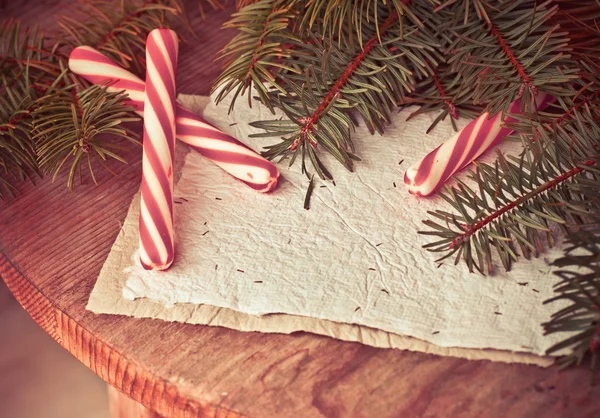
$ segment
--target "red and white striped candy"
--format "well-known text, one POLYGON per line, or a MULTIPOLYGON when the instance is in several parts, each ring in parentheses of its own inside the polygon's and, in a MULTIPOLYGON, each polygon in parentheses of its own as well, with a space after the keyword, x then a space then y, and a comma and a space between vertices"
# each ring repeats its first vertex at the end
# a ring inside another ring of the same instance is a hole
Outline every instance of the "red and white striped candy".
POLYGON ((177 64, 178 42, 176 33, 167 29, 155 29, 149 33, 146 45, 146 60, 147 64, 144 109, 143 154, 139 227, 140 235, 140 260, 143 267, 148 270, 164 270, 170 266, 174 257, 173 203, 173 172, 175 145, 175 116, 176 96, 175 77, 177 64))
MULTIPOLYGON (((490 114, 486 112, 471 122, 463 129, 407 170, 404 177, 404 181, 410 193, 419 196, 429 196, 437 190, 453 175, 476 159, 488 149, 499 143, 504 137, 510 134, 512 130, 501 125, 506 122, 515 121, 509 117, 502 118, 501 112, 489 119, 490 114)), ((553 98, 541 92, 537 97, 538 109, 543 110, 553 98)), ((509 113, 516 114, 521 113, 520 106, 520 98, 510 105, 509 113)))
MULTIPOLYGON (((276 188, 279 177, 278 169, 274 164, 260 156, 240 142, 217 129, 192 112, 177 104, 176 115, 176 124, 177 138, 182 141, 232 175, 259 192, 269 192, 276 188)), ((130 96, 129 104, 136 107, 138 114, 143 115, 145 91, 145 83, 135 75, 124 69, 98 51, 88 46, 76 47, 71 53, 69 60, 69 69, 94 84, 110 84, 109 91, 124 91, 130 96)))

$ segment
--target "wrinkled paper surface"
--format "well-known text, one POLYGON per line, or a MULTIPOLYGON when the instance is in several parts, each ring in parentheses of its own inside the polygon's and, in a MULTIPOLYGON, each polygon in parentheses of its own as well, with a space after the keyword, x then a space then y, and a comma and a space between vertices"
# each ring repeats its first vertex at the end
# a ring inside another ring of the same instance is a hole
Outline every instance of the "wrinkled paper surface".
MULTIPOLYGON (((302 208, 308 181, 299 171, 300 165, 279 165, 284 179, 275 193, 264 195, 251 190, 196 153, 189 151, 175 193, 177 255, 174 265, 168 272, 145 272, 137 262, 137 197, 134 201, 124 227, 102 271, 87 308, 100 313, 115 313, 270 332, 289 332, 304 330, 381 347, 397 347, 465 357, 548 364, 548 360, 530 354, 542 355, 557 337, 543 337, 540 325, 559 307, 541 304, 552 294, 553 275, 544 259, 518 263, 508 275, 500 270, 491 278, 469 273, 463 266, 446 262, 438 268, 434 255, 421 249, 427 238, 416 234, 427 211, 446 205, 440 198, 418 199, 407 193, 402 181, 404 169, 451 135, 450 123, 443 123, 430 136, 423 133, 435 115, 426 115, 405 123, 408 110, 398 114, 385 137, 372 136, 359 126, 354 136, 360 161, 352 174, 330 159, 325 159, 337 183, 317 182, 308 211, 302 208), (136 300, 127 301, 120 297, 121 289, 127 298, 136 300)), ((245 140, 253 130, 246 122, 273 117, 264 108, 239 106, 235 114, 227 115, 228 102, 217 107, 210 103, 203 114, 207 120, 258 149, 266 140, 245 140)), ((182 101, 198 110, 203 100, 183 96, 182 101)), ((504 149, 516 146, 506 143, 504 149)))

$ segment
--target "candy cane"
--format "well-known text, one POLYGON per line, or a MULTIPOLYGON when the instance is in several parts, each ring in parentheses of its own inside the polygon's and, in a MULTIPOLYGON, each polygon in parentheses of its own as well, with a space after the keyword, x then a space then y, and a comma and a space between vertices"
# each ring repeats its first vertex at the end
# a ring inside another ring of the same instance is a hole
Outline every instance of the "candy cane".
MULTIPOLYGON (((274 164, 260 156, 240 142, 217 129, 192 112, 177 104, 175 121, 177 134, 177 138, 186 143, 201 154, 235 177, 246 183, 252 188, 261 192, 268 192, 275 189, 279 176, 278 169, 274 164)), ((94 84, 109 84, 109 91, 124 91, 128 94, 130 99, 129 104, 136 108, 138 114, 142 115, 144 110, 145 84, 141 79, 121 67, 98 51, 88 46, 76 47, 71 53, 69 60, 69 69, 94 84)))
MULTIPOLYGON (((506 136, 510 134, 512 130, 501 125, 506 122, 515 121, 509 117, 502 118, 502 111, 490 119, 490 114, 486 112, 471 122, 463 129, 407 170, 404 177, 404 181, 410 193, 419 196, 429 196, 441 187, 450 177, 480 156, 483 152, 497 144, 506 136)), ((541 92, 537 97, 538 109, 543 110, 553 98, 541 92)), ((517 114, 521 113, 521 103, 519 99, 511 104, 508 113, 517 114)))
POLYGON ((173 173, 175 145, 175 114, 176 96, 175 79, 178 49, 178 41, 176 33, 167 29, 155 29, 149 33, 146 45, 146 60, 147 64, 144 109, 143 150, 141 193, 139 227, 140 235, 140 260, 143 267, 148 270, 164 270, 170 266, 174 257, 173 207, 173 173))

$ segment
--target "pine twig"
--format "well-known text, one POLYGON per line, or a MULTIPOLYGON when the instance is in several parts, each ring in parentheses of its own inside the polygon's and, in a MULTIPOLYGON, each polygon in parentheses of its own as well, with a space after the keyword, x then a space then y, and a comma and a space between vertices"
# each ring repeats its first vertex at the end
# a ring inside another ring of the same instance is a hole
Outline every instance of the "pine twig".
POLYGON ((321 178, 331 177, 318 155, 319 145, 331 154, 348 169, 352 171, 354 159, 351 132, 356 122, 352 113, 360 115, 371 132, 383 132, 386 123, 390 122, 392 112, 398 104, 404 102, 406 95, 415 89, 416 77, 429 75, 428 61, 437 64, 440 58, 430 31, 426 28, 422 29, 404 24, 403 33, 399 34, 395 30, 402 18, 392 10, 387 16, 382 9, 379 15, 383 21, 363 28, 363 35, 368 36, 361 45, 339 49, 335 40, 322 39, 316 34, 309 33, 303 48, 308 52, 301 61, 294 62, 301 73, 279 73, 280 80, 287 92, 272 91, 271 103, 285 114, 284 120, 259 121, 250 124, 266 131, 252 136, 259 137, 281 137, 282 142, 267 147, 264 155, 268 158, 290 159, 290 165, 301 156, 303 172, 307 173, 306 160, 310 160, 312 166, 321 178))
POLYGON ((121 147, 113 141, 120 137, 137 144, 137 135, 121 124, 132 120, 133 108, 125 105, 126 96, 109 93, 104 88, 92 87, 83 79, 68 72, 67 64, 69 48, 83 44, 95 45, 123 65, 140 74, 145 73, 144 47, 147 34, 154 28, 168 26, 170 18, 180 17, 184 10, 178 0, 155 0, 142 3, 135 0, 123 0, 118 4, 108 1, 83 2, 71 10, 72 14, 58 18, 62 31, 57 37, 50 38, 35 28, 23 29, 18 21, 10 20, 0 24, 0 181, 9 194, 17 190, 12 183, 42 173, 51 174, 54 180, 64 165, 70 165, 66 183, 70 190, 73 186, 75 172, 81 172, 81 165, 86 162, 92 178, 96 181, 92 166, 93 157, 97 157, 102 165, 110 158, 125 162, 120 155, 121 147))
POLYGON ((556 333, 567 333, 567 337, 547 350, 548 355, 554 354, 563 350, 568 350, 567 354, 560 358, 560 364, 564 367, 581 364, 586 357, 590 358, 590 366, 593 382, 598 365, 600 354, 600 229, 596 228, 583 233, 575 234, 568 239, 568 245, 564 256, 554 261, 553 265, 560 269, 554 273, 562 280, 555 286, 556 296, 544 303, 567 302, 567 306, 553 314, 551 319, 543 325, 546 335, 556 333))
MULTIPOLYGON (((492 115, 502 111, 506 112, 511 103, 520 97, 526 110, 531 111, 535 110, 535 98, 538 90, 559 98, 572 96, 574 92, 568 86, 578 78, 578 71, 570 57, 570 53, 568 33, 560 30, 560 25, 552 25, 552 21, 558 9, 556 5, 552 6, 551 1, 539 2, 532 0, 517 0, 492 6, 481 4, 487 15, 486 20, 477 20, 461 25, 456 25, 456 20, 462 13, 457 9, 455 19, 449 19, 442 30, 452 32, 452 40, 447 47, 449 57, 448 61, 453 71, 460 73, 466 84, 473 86, 473 99, 476 104, 485 104, 492 115)), ((466 1, 464 7, 476 7, 466 1)))
MULTIPOLYGON (((295 72, 295 69, 279 62, 283 59, 290 60, 297 56, 297 51, 293 46, 302 43, 288 28, 296 15, 288 0, 261 0, 245 7, 242 11, 235 13, 230 21, 225 24, 223 28, 239 29, 240 33, 220 52, 219 58, 228 60, 227 67, 213 84, 213 92, 221 88, 216 97, 217 104, 226 96, 233 92, 230 111, 234 108, 237 97, 242 96, 254 88, 258 95, 261 102, 273 110, 268 89, 275 88, 281 92, 285 92, 284 88, 279 84, 275 73, 280 69, 295 72)), ((251 94, 248 93, 248 104, 251 108, 251 94)))
POLYGON ((92 159, 98 156, 103 164, 109 157, 124 163, 126 161, 114 152, 122 148, 114 142, 114 138, 119 137, 139 145, 137 133, 120 125, 138 120, 137 117, 133 117, 134 108, 126 104, 127 96, 122 93, 109 93, 104 86, 92 86, 79 90, 79 86, 75 83, 66 88, 57 87, 50 89, 46 95, 37 100, 33 114, 32 138, 36 143, 38 162, 46 174, 51 174, 53 182, 64 165, 71 160, 67 182, 67 187, 71 190, 74 184, 75 175, 83 162, 87 163, 90 175, 96 184, 96 180, 92 166, 92 159), (55 106, 58 102, 62 103, 60 107, 55 106))
POLYGON ((430 220, 423 221, 430 229, 419 233, 438 237, 438 240, 425 245, 430 251, 447 253, 441 259, 454 256, 457 263, 462 258, 470 270, 493 272, 493 264, 491 252, 494 247, 506 270, 518 259, 517 246, 525 259, 544 251, 544 241, 552 247, 554 238, 548 223, 560 225, 566 233, 576 231, 599 215, 598 208, 589 203, 600 201, 600 141, 595 133, 600 129, 598 114, 599 108, 586 106, 596 98, 593 93, 583 102, 576 103, 561 116, 554 115, 550 123, 532 119, 519 121, 513 128, 518 129, 525 149, 519 157, 505 157, 500 153, 495 165, 478 164, 476 171, 470 173, 470 178, 476 187, 475 191, 460 180, 456 187, 447 188, 443 196, 458 213, 451 213, 440 210, 429 213, 443 223, 430 220))

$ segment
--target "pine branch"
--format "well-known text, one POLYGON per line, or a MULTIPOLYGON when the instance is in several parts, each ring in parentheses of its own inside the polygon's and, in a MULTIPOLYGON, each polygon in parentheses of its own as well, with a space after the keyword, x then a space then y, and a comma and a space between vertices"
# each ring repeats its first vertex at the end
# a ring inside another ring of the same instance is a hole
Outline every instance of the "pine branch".
POLYGON ((563 28, 569 32, 569 45, 572 49, 572 54, 579 59, 584 58, 590 58, 592 59, 600 57, 600 46, 597 41, 600 33, 600 29, 597 24, 597 21, 600 17, 600 3, 596 1, 582 0, 553 0, 559 7, 555 17, 553 20, 563 28))
POLYGON ((28 78, 25 74, 20 81, 13 81, 11 86, 6 86, 6 78, 2 75, 2 80, 5 85, 3 95, 0 96, 0 198, 4 197, 3 188, 6 193, 12 196, 16 190, 12 184, 14 180, 21 181, 28 178, 33 174, 38 174, 31 132, 31 119, 30 112, 32 99, 28 82, 28 78))
POLYGON ((5 174, 0 181, 10 192, 15 190, 12 181, 29 177, 31 173, 48 173, 54 180, 63 166, 70 164, 67 187, 72 188, 75 172, 81 172, 81 162, 86 163, 95 182, 91 164, 95 156, 103 166, 108 158, 124 161, 119 155, 120 147, 113 141, 120 137, 137 144, 137 136, 130 130, 118 125, 131 120, 133 108, 124 105, 125 96, 110 94, 105 89, 90 87, 85 80, 66 71, 69 48, 82 44, 95 45, 123 65, 140 74, 145 73, 144 52, 145 39, 151 29, 169 26, 169 18, 178 18, 183 10, 179 0, 156 0, 144 3, 124 0, 115 7, 114 2, 103 1, 85 2, 78 6, 72 14, 58 19, 64 33, 51 40, 36 29, 22 29, 18 21, 3 22, 0 26, 0 103, 2 107, 0 115, 0 166, 5 174))
MULTIPOLYGON (((33 139, 36 143, 39 167, 43 167, 45 174, 51 174, 53 182, 64 165, 70 160, 70 165, 67 186, 71 191, 76 173, 81 171, 81 164, 86 163, 93 181, 97 183, 92 166, 92 158, 99 157, 103 166, 109 157, 126 164, 126 162, 116 152, 123 148, 114 142, 116 138, 122 138, 139 145, 136 133, 120 125, 127 122, 137 121, 138 117, 133 117, 134 108, 126 105, 127 95, 120 93, 109 93, 104 86, 92 86, 82 89, 76 81, 63 88, 59 87, 62 80, 58 79, 54 87, 50 88, 46 94, 35 102, 32 127, 33 139)), ((60 77, 69 77, 66 73, 60 77)))
POLYGON ((80 45, 91 45, 124 67, 142 77, 145 72, 145 44, 148 33, 155 28, 170 27, 169 18, 181 16, 183 8, 179 0, 148 0, 142 3, 134 1, 121 0, 117 7, 114 1, 104 0, 97 0, 93 2, 84 2, 78 7, 71 9, 68 15, 59 16, 58 22, 63 31, 60 36, 63 42, 70 49, 80 45))
POLYGON ((458 5, 457 11, 459 12, 455 14, 456 22, 462 17, 463 24, 467 25, 470 21, 474 17, 489 24, 491 23, 487 10, 497 10, 495 6, 497 2, 495 2, 484 0, 448 0, 444 1, 436 0, 431 0, 436 5, 434 12, 438 13, 452 5, 458 5))
POLYGON ((3 190, 12 196, 16 190, 12 183, 26 179, 34 179, 30 176, 39 174, 36 163, 34 147, 31 135, 31 117, 32 103, 40 93, 36 88, 36 83, 43 82, 58 73, 58 68, 48 51, 44 50, 44 36, 37 29, 22 31, 19 21, 10 20, 0 23, 0 198, 4 197, 3 190))
MULTIPOLYGON (((535 94, 540 90, 558 98, 572 96, 573 92, 568 85, 577 78, 578 70, 571 59, 568 34, 557 25, 551 26, 551 20, 557 12, 557 6, 551 6, 551 0, 540 4, 533 0, 518 0, 498 4, 493 8, 485 5, 481 6, 487 10, 488 22, 479 20, 463 24, 456 25, 456 20, 461 14, 462 5, 453 11, 456 17, 449 20, 442 31, 450 31, 452 40, 448 47, 449 62, 453 70, 461 74, 467 84, 474 86, 473 97, 475 103, 486 104, 489 111, 494 114, 501 110, 507 111, 510 104, 523 96, 522 102, 526 110, 535 110, 535 94)), ((476 7, 467 2, 464 7, 476 7)))
MULTIPOLYGON (((278 82, 275 72, 282 69, 292 72, 297 71, 293 68, 280 61, 285 60, 289 61, 298 57, 294 46, 302 43, 289 29, 290 24, 296 15, 289 0, 261 0, 253 4, 247 6, 241 11, 234 14, 232 19, 223 26, 229 29, 237 29, 241 32, 220 52, 219 59, 229 59, 227 67, 213 84, 213 92, 222 87, 216 98, 217 104, 226 96, 233 92, 234 96, 230 108, 231 112, 238 96, 242 96, 253 87, 258 94, 261 102, 273 110, 268 89, 273 87, 284 93, 284 89, 278 82)), ((251 95, 248 93, 248 104, 251 108, 251 95)))
POLYGON ((46 38, 37 28, 22 30, 19 20, 11 20, 0 23, 0 73, 4 78, 0 86, 0 95, 3 95, 8 87, 14 86, 26 75, 35 82, 42 82, 56 77, 61 72, 57 62, 53 57, 52 52, 45 48, 46 38))
MULTIPOLYGON (((591 357, 590 367, 593 373, 597 369, 600 352, 600 229, 596 228, 569 237, 564 256, 554 261, 554 265, 560 268, 555 274, 562 280, 555 286, 556 296, 544 302, 553 303, 557 301, 570 303, 569 305, 553 314, 551 320, 543 324, 546 335, 556 333, 569 333, 569 337, 549 349, 546 353, 551 354, 568 348, 569 353, 561 358, 560 362, 563 367, 581 364, 586 357, 591 357)), ((600 205, 600 200, 595 203, 600 205)))
POLYGON ((592 95, 560 116, 554 115, 541 115, 537 120, 524 117, 514 127, 521 130, 520 136, 525 149, 521 156, 506 157, 500 153, 495 165, 477 164, 476 170, 470 173, 470 179, 476 186, 474 190, 461 181, 454 187, 447 187, 443 196, 453 207, 457 214, 439 210, 429 214, 443 223, 430 220, 423 221, 431 229, 420 233, 435 236, 440 239, 424 246, 431 251, 447 253, 441 259, 455 255, 456 264, 462 258, 471 271, 476 270, 491 273, 493 269, 492 250, 497 253, 507 271, 513 262, 517 260, 519 251, 527 259, 544 251, 545 245, 553 246, 554 236, 549 224, 559 225, 566 234, 576 231, 599 216, 598 207, 589 204, 591 198, 596 203, 600 192, 600 140, 597 134, 600 130, 600 112, 596 95, 592 95), (523 128, 528 123, 529 131, 523 128))
MULTIPOLYGON (((299 26, 303 30, 321 33, 323 38, 339 39, 338 47, 342 47, 341 39, 346 39, 348 44, 353 44, 355 35, 361 47, 363 41, 366 37, 363 28, 370 30, 369 25, 375 24, 375 31, 379 34, 383 22, 381 5, 385 5, 385 14, 395 14, 399 16, 402 23, 405 19, 420 28, 425 25, 410 5, 411 0, 369 1, 345 0, 312 0, 307 2, 299 26)), ((400 24, 400 34, 403 30, 400 24)))
POLYGON ((281 137, 283 142, 267 148, 265 155, 269 158, 290 158, 291 165, 298 156, 302 157, 303 170, 307 171, 305 161, 307 156, 321 178, 331 177, 316 154, 319 145, 329 152, 348 169, 352 171, 354 157, 351 133, 354 125, 353 112, 359 114, 372 132, 383 132, 385 124, 390 121, 393 109, 404 100, 406 94, 414 90, 417 76, 427 77, 430 69, 426 62, 437 64, 439 57, 435 48, 436 44, 428 30, 404 24, 404 31, 400 36, 395 29, 402 18, 394 12, 387 16, 381 10, 379 15, 384 21, 378 25, 363 26, 363 33, 369 36, 365 41, 362 48, 358 45, 339 49, 335 40, 323 39, 318 35, 312 35, 304 45, 308 53, 296 64, 301 73, 280 73, 281 84, 285 86, 287 93, 273 92, 271 102, 286 114, 286 120, 260 121, 251 124, 267 131, 257 137, 281 137))
POLYGON ((588 74, 592 74, 596 76, 600 73, 600 28, 597 23, 600 16, 600 3, 596 1, 574 0, 554 0, 559 5, 559 9, 553 21, 569 32, 569 47, 572 49, 571 54, 576 61, 580 62, 583 72, 582 76, 584 77, 588 74))
POLYGON ((475 105, 471 97, 471 89, 465 85, 460 74, 453 72, 447 65, 443 64, 431 69, 432 75, 418 83, 414 94, 412 94, 406 104, 413 104, 420 105, 419 109, 410 115, 407 121, 421 114, 442 110, 425 132, 430 133, 438 123, 444 120, 449 116, 452 125, 455 131, 458 130, 455 121, 461 117, 473 119, 479 116, 483 111, 483 107, 475 105))
MULTIPOLYGON (((227 0, 199 0, 198 4, 202 17, 205 18, 205 13, 203 5, 204 2, 208 3, 213 9, 217 9, 224 10, 228 2, 227 0)), ((236 9, 239 10, 247 6, 258 2, 260 0, 235 0, 236 9)))

